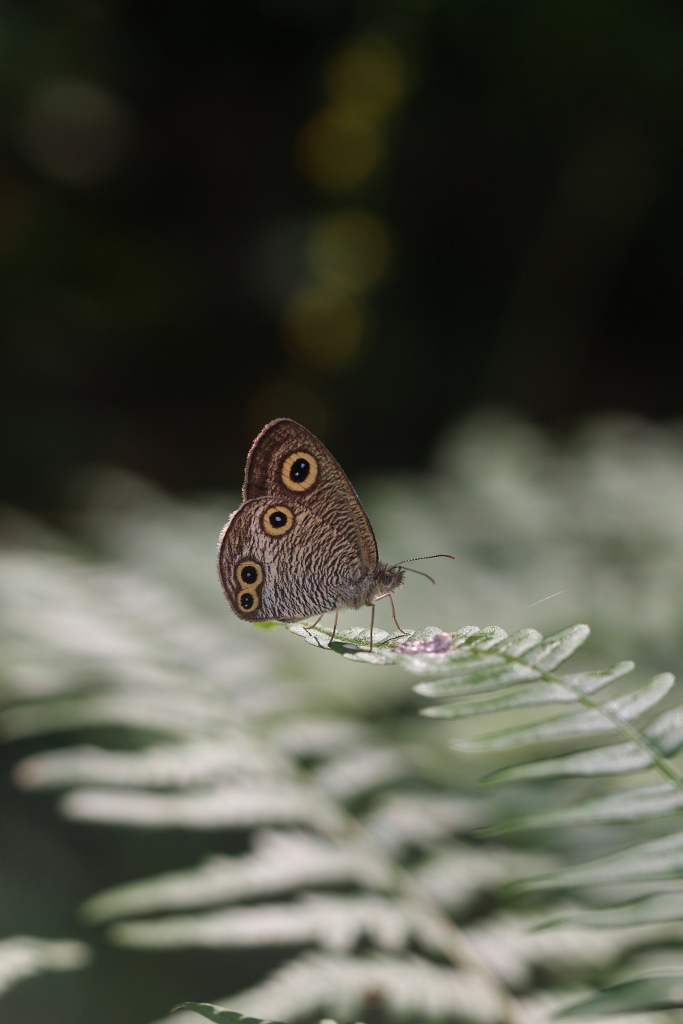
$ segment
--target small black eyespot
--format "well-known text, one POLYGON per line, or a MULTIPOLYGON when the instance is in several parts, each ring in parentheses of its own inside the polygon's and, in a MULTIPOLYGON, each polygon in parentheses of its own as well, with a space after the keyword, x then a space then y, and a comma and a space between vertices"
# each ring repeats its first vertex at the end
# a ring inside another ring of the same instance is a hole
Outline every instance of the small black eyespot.
POLYGON ((241 580, 248 585, 253 584, 257 580, 258 576, 257 569, 253 566, 250 565, 243 567, 240 573, 241 580))
POLYGON ((310 470, 310 464, 305 458, 298 458, 292 465, 290 469, 290 479, 296 483, 302 483, 308 477, 310 470))
POLYGON ((269 517, 270 524, 274 529, 278 529, 286 525, 288 521, 287 516, 282 512, 278 511, 272 513, 269 517))
POLYGON ((240 599, 240 606, 245 610, 249 610, 253 606, 254 602, 254 595, 248 592, 246 592, 241 595, 240 599))
POLYGON ((381 578, 381 582, 385 585, 389 585, 392 581, 392 574, 389 572, 384 572, 381 578))

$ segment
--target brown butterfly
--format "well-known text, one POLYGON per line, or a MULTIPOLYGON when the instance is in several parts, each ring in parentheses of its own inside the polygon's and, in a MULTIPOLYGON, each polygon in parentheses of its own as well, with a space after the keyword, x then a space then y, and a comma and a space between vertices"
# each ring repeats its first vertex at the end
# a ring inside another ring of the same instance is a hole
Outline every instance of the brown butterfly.
POLYGON ((317 615, 316 623, 327 612, 335 611, 334 638, 340 608, 372 607, 371 644, 376 601, 388 596, 397 628, 404 633, 397 621, 391 593, 403 584, 405 567, 400 564, 391 566, 379 560, 375 537, 365 510, 344 471, 324 445, 311 432, 291 419, 281 418, 268 423, 254 441, 247 458, 242 504, 231 516, 220 535, 218 551, 218 570, 223 590, 237 617, 256 622, 272 620, 293 622, 317 615))

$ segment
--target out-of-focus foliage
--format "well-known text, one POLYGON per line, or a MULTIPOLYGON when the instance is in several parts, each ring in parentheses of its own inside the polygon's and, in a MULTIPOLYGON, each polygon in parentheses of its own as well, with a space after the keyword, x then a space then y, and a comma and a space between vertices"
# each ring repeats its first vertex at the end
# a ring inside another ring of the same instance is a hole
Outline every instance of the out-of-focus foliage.
MULTIPOLYGON (((455 723, 421 718, 399 669, 359 665, 299 642, 284 629, 253 630, 233 618, 221 598, 213 564, 217 531, 238 498, 180 506, 120 473, 90 479, 90 505, 61 537, 8 513, 0 565, 3 731, 15 744, 15 781, 27 790, 63 790, 58 806, 70 823, 58 831, 90 882, 82 931, 97 948, 96 966, 72 977, 85 995, 97 985, 102 1024, 126 1018, 145 1024, 195 992, 245 1014, 293 1020, 328 1011, 343 1019, 368 1015, 368 992, 380 992, 383 1015, 427 1019, 455 1013, 462 1021, 540 1020, 577 999, 609 980, 625 958, 634 970, 649 947, 679 943, 680 925, 653 911, 648 920, 582 921, 580 903, 541 885, 510 891, 509 882, 541 879, 573 862, 607 857, 634 842, 663 842, 659 818, 601 828, 590 825, 483 836, 480 830, 594 797, 591 780, 518 784, 508 791, 474 789, 475 778, 504 764, 505 751, 485 750, 471 760, 447 748, 455 723), (159 981, 145 966, 161 964, 159 981)), ((524 424, 483 417, 443 445, 435 472, 360 485, 386 559, 448 549, 458 561, 439 563, 437 588, 417 576, 397 595, 402 622, 499 621, 512 631, 522 623, 557 626, 576 607, 597 627, 579 671, 602 659, 637 655, 647 668, 680 667, 680 607, 670 603, 683 543, 676 502, 683 480, 683 450, 676 433, 627 422, 597 422, 561 449, 524 424), (668 617, 655 619, 647 608, 666 608, 668 617)), ((500 728, 527 713, 501 709, 500 728)), ((601 900, 618 903, 609 885, 601 887, 601 900)), ((545 736, 537 757, 550 755, 545 736)))
POLYGON ((68 971, 82 968, 88 961, 88 950, 84 944, 73 941, 40 939, 28 936, 16 936, 0 940, 0 994, 2 995, 18 982, 46 971, 68 971))

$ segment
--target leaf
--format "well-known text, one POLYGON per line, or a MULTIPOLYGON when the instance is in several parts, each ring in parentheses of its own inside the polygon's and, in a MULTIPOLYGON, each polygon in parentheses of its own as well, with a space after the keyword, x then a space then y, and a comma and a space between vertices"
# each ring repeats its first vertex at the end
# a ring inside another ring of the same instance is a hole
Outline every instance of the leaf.
POLYGON ((332 641, 332 630, 325 630, 318 627, 313 628, 295 624, 287 627, 292 634, 302 637, 309 644, 325 649, 329 649, 351 660, 360 661, 378 665, 393 664, 398 656, 392 651, 392 647, 407 636, 402 633, 391 634, 379 629, 373 630, 372 645, 372 652, 370 648, 370 633, 369 629, 355 628, 337 631, 332 641))
POLYGON ((365 794, 377 791, 382 787, 409 777, 414 771, 412 762, 416 752, 398 747, 377 747, 368 745, 351 747, 325 763, 316 771, 315 776, 323 789, 339 800, 348 802, 365 794))
POLYGON ((601 708, 555 717, 528 727, 515 727, 473 740, 458 740, 453 743, 458 749, 475 752, 506 748, 538 742, 550 742, 618 731, 621 722, 632 721, 659 702, 670 690, 675 681, 672 673, 663 673, 652 678, 642 687, 606 703, 601 708))
POLYGON ((502 1018, 503 1002, 499 993, 483 975, 434 963, 416 955, 398 957, 387 954, 349 955, 326 952, 307 952, 283 965, 260 984, 230 997, 231 1004, 250 1014, 260 1012, 289 1020, 313 1018, 322 1011, 333 1014, 337 1020, 355 1020, 367 1007, 369 993, 380 992, 388 1019, 446 1020, 461 1019, 477 1024, 494 1024, 502 1018))
POLYGON ((606 796, 534 815, 512 819, 483 830, 485 834, 494 835, 521 829, 555 827, 568 827, 574 825, 600 824, 610 822, 629 822, 667 815, 683 809, 683 792, 671 782, 628 789, 621 789, 606 796))
MULTIPOLYGON (((483 780, 491 785, 505 782, 577 776, 613 775, 638 771, 653 765, 654 757, 634 742, 629 742, 533 762, 528 762, 493 772, 483 780)), ((453 741, 452 746, 459 749, 459 741, 453 741)))
POLYGON ((55 731, 62 731, 100 725, 143 729, 149 732, 154 730, 171 735, 188 736, 195 732, 207 734, 234 725, 234 717, 226 701, 212 701, 191 692, 178 692, 168 689, 155 692, 121 686, 111 692, 84 694, 74 698, 63 698, 34 705, 28 704, 13 707, 0 715, 0 730, 5 737, 14 739, 55 731))
MULTIPOLYGON (((446 719, 453 719, 483 714, 495 714, 501 711, 524 707, 538 706, 554 703, 575 702, 579 696, 561 683, 541 683, 520 686, 506 694, 491 699, 468 702, 449 703, 421 709, 420 713, 426 717, 446 719)), ((444 694, 436 690, 437 684, 428 683, 415 686, 415 691, 423 695, 432 696, 440 696, 444 694)))
POLYGON ((428 790, 390 794, 378 800, 365 819, 364 826, 392 856, 398 857, 411 849, 427 849, 447 837, 465 832, 484 825, 488 820, 488 810, 483 801, 434 792, 428 790))
POLYGON ((624 928, 638 925, 683 920, 683 892, 668 892, 658 895, 631 900, 620 906, 578 913, 573 920, 582 925, 599 928, 624 928))
MULTIPOLYGON (((541 677, 540 669, 517 662, 506 663, 494 655, 482 655, 478 657, 467 655, 457 667, 459 674, 430 682, 419 683, 414 688, 420 695, 433 697, 466 695, 506 688, 520 683, 533 681, 541 677)), ((456 667, 452 662, 450 666, 452 672, 456 667)))
POLYGON ((268 1021, 264 1021, 259 1018, 247 1017, 240 1014, 209 1003, 184 1002, 173 1008, 173 1012, 183 1009, 187 1009, 192 1010, 208 1019, 216 1024, 278 1024, 278 1022, 268 1021))
POLYGON ((520 879, 548 872, 557 865, 553 858, 536 853, 487 845, 484 850, 480 844, 467 846, 463 843, 452 843, 434 853, 413 869, 414 876, 420 884, 437 902, 439 906, 461 913, 478 900, 482 894, 491 894, 520 879))
POLYGON ((126 915, 137 915, 266 897, 310 886, 353 884, 368 890, 389 889, 391 884, 391 867, 383 859, 374 857, 364 842, 338 844, 306 832, 268 831, 257 833, 252 852, 242 856, 213 855, 196 868, 173 872, 107 889, 90 898, 82 907, 83 916, 94 923, 126 915))
POLYGON ((625 848, 619 851, 581 865, 560 870, 551 874, 523 883, 524 888, 535 889, 574 886, 588 886, 660 878, 676 878, 683 870, 683 831, 625 848))
MULTIPOLYGON (((497 699, 501 701, 497 707, 481 708, 482 712, 503 710, 534 705, 535 703, 574 702, 581 699, 583 695, 593 693, 617 679, 632 671, 635 667, 633 662, 618 662, 610 668, 592 672, 582 672, 560 678, 555 682, 539 684, 535 686, 523 686, 497 699), (517 694, 522 698, 517 701, 517 694)), ((513 663, 495 668, 474 679, 470 677, 466 683, 456 679, 441 679, 427 683, 419 683, 414 689, 425 696, 459 696, 471 692, 483 692, 488 689, 501 689, 505 686, 515 686, 528 679, 540 679, 541 672, 519 663, 513 663)), ((438 714, 441 707, 452 708, 450 704, 427 709, 421 713, 433 718, 459 718, 456 704, 453 714, 438 714)), ((464 714, 478 714, 479 702, 473 701, 464 714)))
POLYGON ((539 642, 542 640, 542 634, 535 629, 531 628, 523 628, 501 640, 497 643, 495 649, 497 653, 506 655, 510 658, 519 658, 529 651, 538 647, 539 642))
MULTIPOLYGON (((591 694, 633 670, 634 662, 623 661, 605 670, 568 675, 558 682, 533 684, 525 686, 517 685, 528 670, 520 666, 521 671, 508 683, 517 687, 508 693, 490 700, 441 705, 421 710, 422 714, 429 717, 454 718, 483 713, 493 713, 518 707, 541 705, 553 703, 576 703, 584 695, 591 694)), ((452 694, 458 696, 487 689, 499 688, 498 684, 506 679, 503 670, 495 670, 490 675, 497 685, 486 686, 454 685, 456 680, 442 680, 420 684, 414 687, 415 691, 426 696, 444 696, 452 694)))
POLYGON ((610 987, 594 997, 564 1009, 557 1016, 561 1018, 589 1016, 622 1012, 631 1013, 648 1010, 659 1010, 683 1007, 683 975, 671 977, 657 977, 634 980, 610 987))
POLYGON ((80 942, 68 940, 50 940, 28 936, 15 936, 0 940, 0 993, 4 993, 19 981, 46 971, 65 971, 83 968, 91 958, 88 947, 80 942))
POLYGON ((167 794, 132 790, 77 789, 70 792, 59 802, 65 816, 74 820, 92 821, 110 825, 118 824, 148 829, 176 827, 194 829, 244 828, 259 825, 288 824, 307 824, 327 831, 339 826, 339 813, 334 806, 323 801, 314 789, 284 778, 280 781, 270 778, 261 782, 250 780, 234 785, 221 785, 201 790, 167 794))
POLYGON ((670 757, 677 753, 683 746, 683 704, 666 711, 652 722, 645 731, 644 735, 663 756, 670 757))
POLYGON ((317 945, 328 949, 350 951, 365 937, 377 948, 392 951, 406 948, 411 938, 432 953, 441 951, 448 940, 449 928, 430 906, 377 896, 311 895, 293 902, 269 904, 117 924, 110 929, 109 937, 115 944, 156 949, 199 947, 214 948, 317 945))
POLYGON ((18 786, 28 789, 58 788, 86 783, 111 787, 120 786, 167 788, 205 784, 229 776, 259 775, 264 776, 272 773, 272 758, 263 746, 238 731, 226 731, 220 739, 158 745, 136 752, 105 749, 90 745, 43 752, 24 759, 14 768, 13 777, 18 786))
POLYGON ((565 629, 554 635, 547 637, 534 647, 524 653, 522 657, 525 662, 546 672, 552 671, 569 658, 585 641, 590 633, 590 626, 579 624, 565 629))

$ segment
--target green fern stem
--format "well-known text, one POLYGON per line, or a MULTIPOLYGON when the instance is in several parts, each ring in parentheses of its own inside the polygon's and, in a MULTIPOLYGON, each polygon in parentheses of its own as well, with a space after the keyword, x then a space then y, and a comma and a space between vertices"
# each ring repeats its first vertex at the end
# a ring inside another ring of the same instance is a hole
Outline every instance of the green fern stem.
MULTIPOLYGON (((568 678, 547 670, 539 670, 539 678, 550 684, 560 685, 571 692, 586 709, 597 711, 610 721, 621 736, 635 745, 652 759, 652 764, 662 775, 675 784, 677 788, 683 792, 683 777, 673 766, 668 758, 664 757, 637 727, 626 721, 599 701, 593 699, 579 687, 573 685, 568 678)), ((503 660, 512 665, 527 665, 523 658, 502 654, 503 660)))

